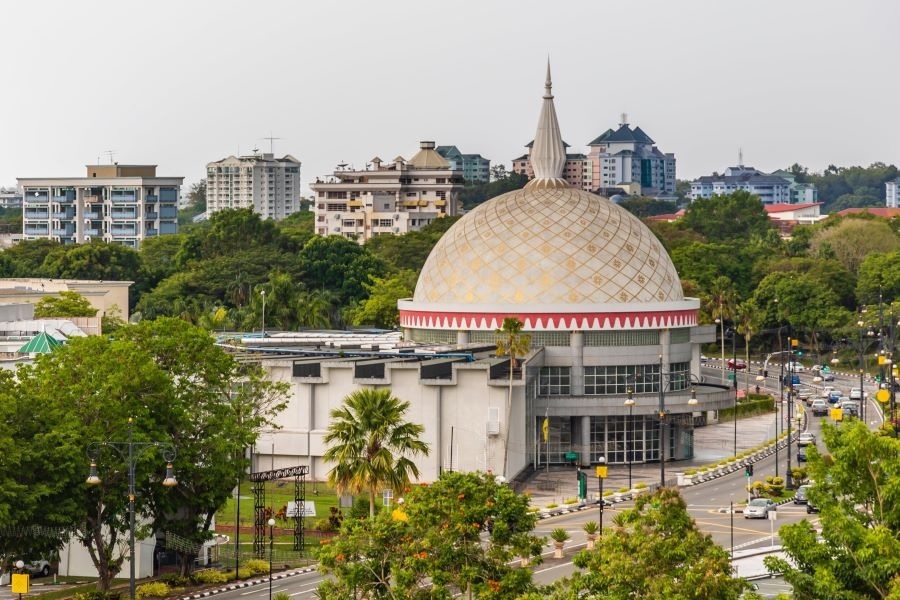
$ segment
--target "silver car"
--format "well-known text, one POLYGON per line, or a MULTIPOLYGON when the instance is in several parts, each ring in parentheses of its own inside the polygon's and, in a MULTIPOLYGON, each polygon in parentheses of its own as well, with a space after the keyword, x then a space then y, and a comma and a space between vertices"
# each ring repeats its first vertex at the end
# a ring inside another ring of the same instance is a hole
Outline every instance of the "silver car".
POLYGON ((766 498, 755 498, 745 508, 743 512, 745 518, 761 518, 766 519, 771 511, 777 510, 777 505, 773 500, 766 498))

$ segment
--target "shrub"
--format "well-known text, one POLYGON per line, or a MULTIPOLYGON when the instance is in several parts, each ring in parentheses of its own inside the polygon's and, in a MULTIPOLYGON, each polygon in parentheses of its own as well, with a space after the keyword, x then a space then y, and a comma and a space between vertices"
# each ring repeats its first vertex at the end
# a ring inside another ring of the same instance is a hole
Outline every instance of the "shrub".
POLYGON ((617 490, 620 493, 626 493, 630 491, 631 490, 627 487, 622 487, 617 490))
POLYGON ((582 528, 585 533, 589 535, 595 535, 599 530, 599 525, 597 521, 588 521, 583 524, 582 528))
POLYGON ((539 507, 533 506, 529 506, 527 510, 527 512, 532 513, 537 512, 540 510, 539 507))
POLYGON ((245 561, 244 565, 250 572, 251 577, 264 574, 268 574, 269 570, 269 565, 267 561, 259 559, 252 559, 245 561))
POLYGON ((698 473, 696 469, 689 469, 685 471, 685 475, 692 476, 698 473))
POLYGON ((648 484, 644 482, 639 482, 634 486, 636 490, 637 489, 646 489, 648 486, 648 484))
POLYGON ((203 569, 205 570, 195 571, 191 576, 193 581, 199 584, 211 584, 226 583, 229 579, 228 574, 225 573, 216 569, 203 569))
POLYGON ((603 494, 603 497, 607 497, 613 495, 613 491, 609 490, 605 490, 603 494))
POLYGON ((279 592, 274 595, 274 600, 291 600, 291 595, 285 592, 279 592))
POLYGON ((324 532, 330 532, 334 531, 332 523, 329 518, 322 518, 315 521, 314 527, 317 531, 324 532))
POLYGON ((239 569, 232 577, 239 580, 248 579, 253 576, 251 570, 244 566, 239 569))
POLYGON ((573 497, 574 498, 569 498, 565 500, 564 501, 563 503, 567 505, 574 504, 578 502, 578 499, 573 497))
POLYGON ((171 588, 185 587, 190 584, 190 578, 176 574, 171 574, 160 579, 165 583, 171 588))
POLYGON ((551 509, 558 507, 558 504, 556 503, 550 503, 546 505, 546 508, 551 509))
POLYGON ((136 598, 139 600, 146 598, 161 598, 170 594, 172 590, 165 582, 159 581, 140 585, 136 587, 135 594, 136 598))
POLYGON ((97 590, 89 590, 91 591, 78 592, 73 595, 73 600, 121 600, 121 593, 117 592, 104 592, 97 590))
POLYGON ((550 534, 551 539, 558 543, 563 543, 568 540, 570 536, 564 528, 556 528, 551 531, 550 534))

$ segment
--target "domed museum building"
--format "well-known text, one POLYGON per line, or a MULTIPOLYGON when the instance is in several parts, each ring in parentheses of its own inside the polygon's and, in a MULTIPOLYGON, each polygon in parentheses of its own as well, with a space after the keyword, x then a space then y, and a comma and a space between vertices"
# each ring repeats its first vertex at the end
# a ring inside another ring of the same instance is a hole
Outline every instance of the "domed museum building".
MULTIPOLYGON (((423 267, 412 298, 398 302, 403 339, 387 347, 376 342, 348 349, 276 355, 264 361, 273 377, 290 382, 293 394, 279 431, 271 433, 272 465, 309 464, 313 478, 323 480, 330 466, 321 462, 328 412, 359 387, 390 387, 395 396, 412 403, 407 419, 423 424, 431 455, 418 461, 424 481, 436 478, 442 470, 489 470, 509 478, 547 464, 645 463, 693 457, 693 428, 735 401, 727 387, 701 382, 699 344, 716 340, 714 326, 697 326, 699 300, 684 297, 678 275, 663 245, 639 219, 606 198, 571 187, 561 178, 566 156, 556 116, 548 67, 542 106, 531 156, 535 177, 525 187, 493 198, 462 217, 438 242, 423 267), (530 349, 512 365, 509 356, 496 356, 497 332, 507 317, 517 317, 530 339, 530 349)), ((263 439, 257 448, 266 467, 269 443, 263 439)))

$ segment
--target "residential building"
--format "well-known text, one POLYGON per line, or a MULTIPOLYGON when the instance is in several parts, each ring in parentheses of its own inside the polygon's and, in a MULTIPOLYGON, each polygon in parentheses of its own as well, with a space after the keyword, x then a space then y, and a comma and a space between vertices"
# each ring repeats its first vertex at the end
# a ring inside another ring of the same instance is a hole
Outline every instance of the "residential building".
POLYGON ((156 176, 156 165, 87 165, 87 177, 57 178, 17 178, 18 183, 23 192, 23 239, 51 239, 64 244, 85 243, 95 238, 136 248, 145 237, 177 233, 177 209, 183 177, 156 176))
POLYGON ((264 153, 236 157, 232 155, 224 159, 207 164, 206 215, 210 216, 216 212, 227 209, 249 208, 265 219, 280 220, 299 210, 301 194, 301 162, 289 155, 279 158, 270 153, 264 153))
POLYGON ((460 152, 456 146, 437 146, 434 150, 449 162, 451 170, 462 170, 464 179, 469 182, 478 183, 486 183, 490 181, 490 160, 484 158, 479 154, 464 154, 460 152))
POLYGON ((863 208, 850 208, 842 210, 836 213, 838 216, 843 217, 853 214, 870 214, 888 220, 900 217, 900 207, 865 207, 863 208))
POLYGON ((710 197, 714 195, 724 195, 739 191, 746 191, 758 197, 763 204, 808 204, 817 202, 817 191, 814 185, 809 183, 797 183, 793 174, 782 170, 767 174, 752 167, 739 165, 726 168, 723 174, 715 173, 709 176, 703 176, 691 182, 691 200, 710 197))
POLYGON ((22 205, 22 195, 17 188, 6 188, 0 187, 0 208, 20 208, 22 205))
POLYGON ((12 304, 35 304, 45 297, 58 297, 60 293, 69 291, 76 292, 85 298, 97 312, 96 317, 72 318, 77 324, 90 333, 99 333, 100 319, 105 316, 115 316, 127 322, 129 318, 129 289, 133 282, 129 281, 89 280, 37 278, 0 278, 0 306, 12 304))
POLYGON ((458 194, 465 187, 461 169, 452 169, 450 162, 437 153, 433 141, 421 141, 419 152, 407 161, 401 155, 385 165, 377 156, 370 161, 365 170, 355 170, 343 163, 325 180, 316 179, 310 186, 315 196, 315 232, 320 235, 340 235, 363 243, 378 235, 396 235, 418 230, 436 219, 459 214, 458 194))
POLYGON ((644 196, 670 198, 675 197, 676 173, 676 161, 674 153, 663 153, 656 146, 654 141, 639 127, 631 128, 627 122, 627 116, 623 114, 618 129, 609 129, 589 143, 589 158, 592 164, 592 176, 591 189, 596 190, 600 188, 619 187, 630 188, 630 193, 644 196))
POLYGON ((272 380, 287 383, 292 409, 278 416, 278 427, 263 433, 253 452, 258 463, 272 469, 305 463, 313 480, 323 480, 333 465, 323 459, 330 412, 352 391, 379 387, 410 403, 407 419, 423 425, 422 438, 432 451, 417 462, 421 481, 433 481, 445 470, 492 472, 511 480, 521 473, 551 465, 662 463, 693 458, 693 430, 733 404, 734 394, 723 378, 711 384, 700 379, 700 346, 715 341, 715 326, 698 324, 699 299, 684 296, 679 276, 665 248, 641 220, 608 199, 572 186, 563 176, 567 158, 558 127, 548 73, 531 161, 535 176, 525 187, 492 198, 466 214, 436 243, 420 273, 412 298, 398 300, 400 330, 365 339, 350 335, 321 339, 293 332, 274 339, 243 339, 272 380), (530 338, 530 351, 516 358, 496 355, 498 331, 507 317, 516 317, 530 338), (287 339, 297 338, 291 356, 287 339), (634 406, 623 404, 633 392, 634 406))
MULTIPOLYGON (((592 164, 586 155, 578 153, 566 153, 566 158, 563 170, 563 179, 568 182, 570 186, 587 191, 592 191, 592 164)), ((526 146, 530 152, 512 160, 512 171, 519 174, 524 174, 533 180, 534 174, 530 159, 531 150, 535 142, 531 141, 526 146)), ((563 142, 565 148, 569 147, 568 143, 563 142)))
POLYGON ((828 217, 820 213, 822 203, 813 203, 805 203, 765 204, 764 209, 771 222, 779 231, 782 237, 790 237, 795 226, 800 225, 811 225, 828 217))
POLYGON ((900 207, 900 178, 885 183, 886 193, 886 202, 885 206, 888 208, 896 208, 900 207))

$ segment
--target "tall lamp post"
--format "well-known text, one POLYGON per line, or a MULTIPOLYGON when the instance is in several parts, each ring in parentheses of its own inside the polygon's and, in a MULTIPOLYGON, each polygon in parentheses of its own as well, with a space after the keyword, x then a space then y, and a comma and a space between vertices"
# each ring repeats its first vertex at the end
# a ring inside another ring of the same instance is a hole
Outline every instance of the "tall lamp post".
POLYGON ((791 468, 791 434, 792 412, 794 383, 793 379, 794 361, 793 345, 794 341, 791 336, 791 332, 789 328, 788 345, 787 353, 789 358, 788 369, 787 404, 787 466, 785 480, 787 490, 793 489, 793 478, 791 468))
POLYGON ((265 290, 261 290, 260 293, 262 301, 261 326, 261 338, 265 339, 265 316, 266 298, 266 294, 265 290))
POLYGON ((598 460, 599 464, 595 469, 598 480, 598 488, 600 497, 599 500, 599 534, 602 538, 604 504, 603 495, 603 482, 607 475, 606 457, 601 456, 598 460))
POLYGON ((633 427, 633 409, 635 402, 633 398, 633 391, 631 388, 627 388, 627 398, 624 404, 629 408, 629 418, 625 428, 626 442, 626 448, 628 467, 628 481, 629 489, 633 489, 632 482, 632 469, 633 447, 632 449, 634 435, 630 436, 628 434, 630 427, 633 427), (629 444, 629 436, 631 439, 631 444, 629 444))
POLYGON ((123 459, 127 461, 128 480, 129 522, 130 531, 129 536, 129 594, 130 600, 135 600, 136 585, 135 562, 135 505, 136 489, 135 475, 137 460, 144 451, 150 448, 159 448, 166 463, 166 474, 162 484, 167 487, 173 487, 178 484, 174 474, 173 462, 176 456, 176 449, 170 442, 134 442, 133 437, 133 418, 128 419, 128 441, 107 441, 91 443, 88 448, 88 455, 91 460, 89 476, 85 482, 90 485, 99 485, 101 480, 98 474, 97 463, 102 448, 107 447, 113 450, 123 459))
POLYGON ((270 538, 269 551, 269 600, 273 599, 272 598, 272 574, 273 552, 273 532, 274 526, 276 522, 274 518, 270 518, 267 522, 269 526, 269 536, 270 538))
POLYGON ((733 328, 729 328, 728 333, 730 333, 732 349, 732 385, 734 393, 733 432, 733 456, 737 456, 737 416, 738 394, 737 370, 736 349, 736 337, 737 333, 733 328))
POLYGON ((721 355, 721 380, 723 384, 725 380, 726 365, 725 356, 725 338, 724 319, 716 318, 715 323, 720 326, 721 355))

